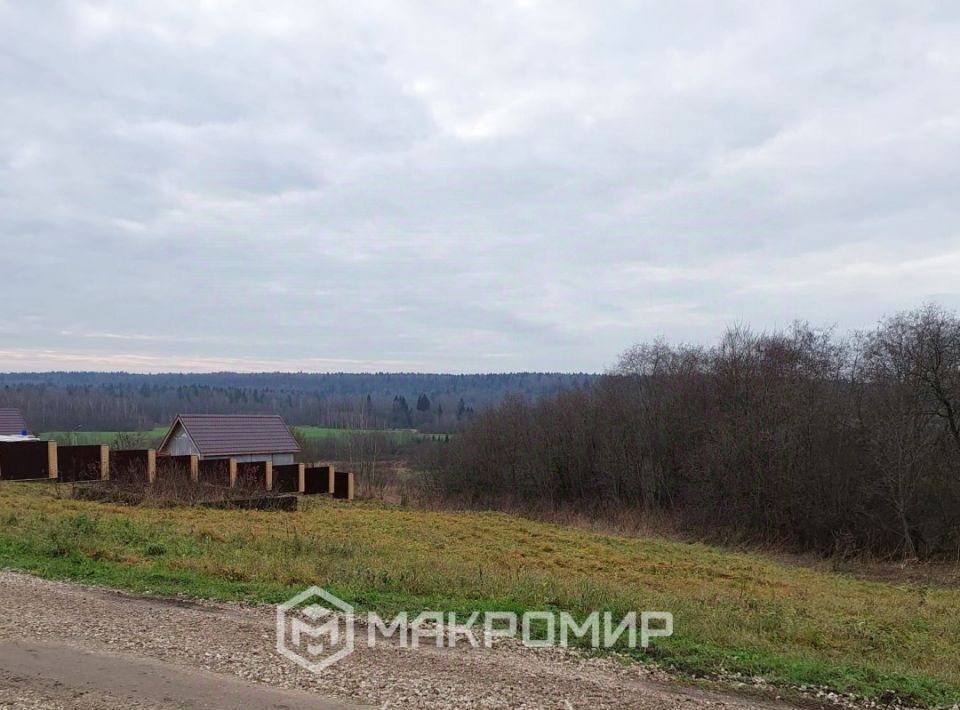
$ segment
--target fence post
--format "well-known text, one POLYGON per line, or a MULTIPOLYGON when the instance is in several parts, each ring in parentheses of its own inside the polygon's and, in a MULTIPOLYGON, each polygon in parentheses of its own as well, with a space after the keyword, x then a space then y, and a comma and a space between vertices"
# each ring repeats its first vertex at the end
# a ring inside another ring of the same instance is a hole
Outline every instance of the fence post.
POLYGON ((48 476, 51 479, 58 479, 58 469, 57 446, 55 441, 52 440, 47 442, 48 476))
POLYGON ((148 484, 153 485, 156 479, 156 450, 151 448, 147 450, 147 470, 148 484))

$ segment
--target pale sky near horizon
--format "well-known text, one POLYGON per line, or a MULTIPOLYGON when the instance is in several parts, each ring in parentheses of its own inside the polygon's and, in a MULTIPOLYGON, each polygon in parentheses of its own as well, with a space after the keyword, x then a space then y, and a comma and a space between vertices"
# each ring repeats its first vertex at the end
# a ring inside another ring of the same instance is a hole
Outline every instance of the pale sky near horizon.
POLYGON ((770 330, 800 319, 844 329, 868 327, 884 314, 934 301, 960 309, 960 3, 915 1, 679 2, 226 2, 218 1, 0 2, 0 371, 23 370, 600 371, 631 343, 655 337, 709 343, 734 321, 770 330))

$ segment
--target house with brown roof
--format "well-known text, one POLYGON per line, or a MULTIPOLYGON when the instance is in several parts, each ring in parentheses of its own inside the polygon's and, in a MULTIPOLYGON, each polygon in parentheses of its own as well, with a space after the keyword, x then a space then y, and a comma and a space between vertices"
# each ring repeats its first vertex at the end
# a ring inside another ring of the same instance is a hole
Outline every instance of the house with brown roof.
POLYGON ((202 459, 220 459, 233 458, 240 462, 270 461, 276 465, 293 463, 295 454, 300 453, 300 448, 287 425, 279 415, 227 415, 179 414, 157 449, 159 455, 181 456, 193 454, 202 459))
POLYGON ((20 410, 13 408, 0 408, 0 436, 19 436, 27 431, 27 427, 20 410))

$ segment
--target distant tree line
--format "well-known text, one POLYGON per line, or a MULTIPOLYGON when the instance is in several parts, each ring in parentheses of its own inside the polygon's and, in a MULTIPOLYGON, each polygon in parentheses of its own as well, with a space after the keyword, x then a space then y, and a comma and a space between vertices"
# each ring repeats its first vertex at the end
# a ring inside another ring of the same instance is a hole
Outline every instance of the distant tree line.
POLYGON ((478 413, 468 428, 440 450, 437 475, 445 493, 488 506, 503 501, 598 508, 613 504, 651 511, 668 511, 693 530, 827 553, 852 554, 867 552, 910 557, 960 553, 960 321, 956 314, 932 305, 884 319, 874 330, 842 336, 801 323, 786 332, 756 333, 745 327, 730 328, 715 347, 672 346, 660 341, 638 345, 623 353, 616 368, 598 381, 534 402, 509 397, 497 407, 478 413))
POLYGON ((594 374, 528 373, 461 375, 384 373, 380 374, 233 373, 140 375, 127 373, 55 372, 51 373, 0 373, 0 406, 20 407, 32 431, 92 430, 138 430, 169 424, 178 413, 279 413, 291 424, 363 429, 416 428, 433 432, 450 432, 460 430, 476 412, 498 403, 508 394, 534 400, 593 380, 594 374))

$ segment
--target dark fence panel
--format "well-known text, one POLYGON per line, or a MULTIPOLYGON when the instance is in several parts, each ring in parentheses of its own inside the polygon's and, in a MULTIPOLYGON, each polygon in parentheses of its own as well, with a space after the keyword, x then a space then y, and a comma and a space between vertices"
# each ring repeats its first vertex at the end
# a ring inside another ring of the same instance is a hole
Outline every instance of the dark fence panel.
POLYGON ((157 478, 167 481, 188 482, 194 480, 196 477, 198 462, 196 455, 182 455, 180 456, 159 456, 156 460, 156 474, 157 478))
POLYGON ((46 441, 20 441, 16 442, 0 442, 0 480, 23 480, 53 478, 57 478, 57 452, 55 443, 46 441))
POLYGON ((272 490, 281 493, 289 493, 300 492, 301 488, 301 482, 305 469, 304 464, 273 465, 273 486, 272 490))
POLYGON ((354 496, 354 474, 351 472, 346 472, 336 471, 334 477, 334 484, 333 497, 339 499, 352 500, 354 496))
POLYGON ((109 469, 109 448, 105 445, 65 445, 57 447, 58 478, 63 481, 82 481, 101 480, 107 476, 109 469))
POLYGON ((236 486, 240 488, 253 489, 269 489, 272 476, 272 466, 271 462, 238 462, 237 467, 236 486))
POLYGON ((111 450, 109 455, 110 465, 110 480, 123 483, 129 483, 148 484, 154 481, 156 470, 156 457, 154 449, 111 450))
POLYGON ((313 466, 305 468, 304 477, 304 494, 332 494, 331 481, 333 471, 331 466, 323 466, 313 466))
POLYGON ((198 481, 201 483, 223 487, 227 487, 231 486, 236 470, 236 462, 232 459, 205 459, 198 462, 198 481))

